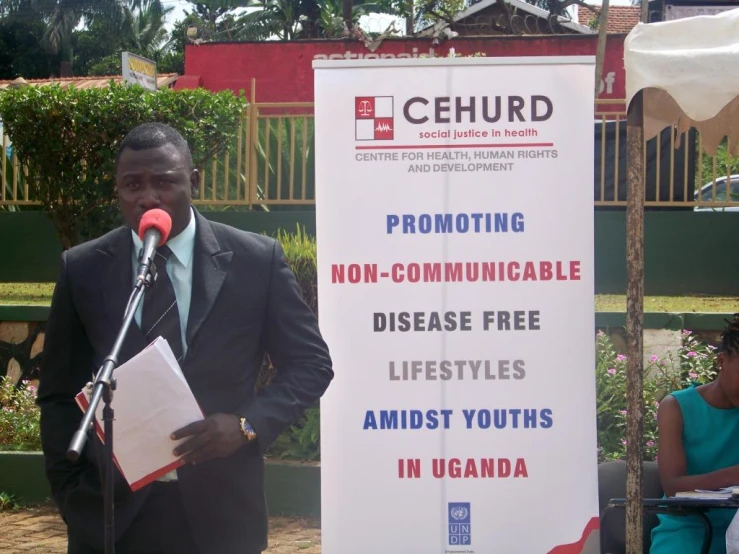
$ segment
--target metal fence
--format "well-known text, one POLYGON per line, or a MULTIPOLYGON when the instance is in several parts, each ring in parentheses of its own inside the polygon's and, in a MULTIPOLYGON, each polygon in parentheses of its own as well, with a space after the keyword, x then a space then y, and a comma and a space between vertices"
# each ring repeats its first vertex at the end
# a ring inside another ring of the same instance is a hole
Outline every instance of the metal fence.
MULTIPOLYGON (((730 144, 725 139, 714 156, 707 156, 703 149, 700 135, 694 130, 679 136, 671 129, 664 129, 658 136, 645 142, 644 152, 645 184, 645 206, 653 208, 673 208, 694 209, 698 211, 719 210, 739 206, 739 158, 730 156, 730 144)), ((595 140, 594 195, 595 205, 601 207, 625 207, 627 202, 626 114, 623 100, 599 100, 596 104, 594 127, 595 140)))
POLYGON ((250 105, 240 123, 237 139, 223 155, 213 160, 201 170, 200 196, 193 202, 198 205, 264 207, 280 205, 307 205, 315 203, 313 103, 262 103, 250 105))
MULTIPOLYGON (((193 203, 204 206, 232 206, 244 209, 268 209, 282 205, 303 206, 315 204, 315 149, 313 103, 256 103, 250 104, 240 122, 237 139, 225 151, 202 168, 199 195, 193 203)), ((720 210, 739 205, 739 159, 728 155, 728 144, 724 143, 715 157, 710 157, 703 153, 699 136, 694 130, 680 138, 668 129, 645 144, 645 201, 647 207, 720 210)), ((624 207, 627 200, 626 114, 623 100, 598 100, 594 112, 594 205, 598 207, 624 207)), ((40 205, 39 199, 34 196, 33 172, 20 164, 7 136, 3 136, 2 185, 0 192, 0 209, 15 206, 40 205)))
POLYGON ((0 176, 0 207, 5 206, 15 206, 40 205, 39 201, 33 198, 32 193, 32 180, 28 177, 29 173, 28 167, 20 165, 15 150, 10 147, 9 137, 3 133, 1 137, 3 155, 0 155, 0 171, 2 172, 0 176))

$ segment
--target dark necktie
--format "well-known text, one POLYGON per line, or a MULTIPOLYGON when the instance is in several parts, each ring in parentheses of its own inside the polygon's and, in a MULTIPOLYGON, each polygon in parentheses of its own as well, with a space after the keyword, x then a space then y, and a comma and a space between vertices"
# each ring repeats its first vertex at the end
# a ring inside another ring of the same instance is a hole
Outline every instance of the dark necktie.
POLYGON ((156 281, 145 291, 142 318, 142 329, 149 342, 153 341, 159 336, 167 340, 177 360, 181 360, 183 352, 181 337, 181 331, 179 315, 174 288, 166 269, 167 260, 173 253, 167 245, 159 247, 154 257, 157 275, 156 281))

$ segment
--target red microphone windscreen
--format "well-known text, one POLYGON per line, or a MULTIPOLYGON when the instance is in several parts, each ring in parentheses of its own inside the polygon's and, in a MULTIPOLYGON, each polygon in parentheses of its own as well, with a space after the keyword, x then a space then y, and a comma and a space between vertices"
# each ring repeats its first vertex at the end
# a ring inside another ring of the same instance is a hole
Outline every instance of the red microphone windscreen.
POLYGON ((161 239, 159 242, 158 246, 162 246, 167 240, 172 228, 172 220, 168 213, 160 209, 152 209, 146 212, 145 212, 140 221, 138 232, 139 236, 143 242, 145 233, 148 229, 155 228, 161 233, 161 239))

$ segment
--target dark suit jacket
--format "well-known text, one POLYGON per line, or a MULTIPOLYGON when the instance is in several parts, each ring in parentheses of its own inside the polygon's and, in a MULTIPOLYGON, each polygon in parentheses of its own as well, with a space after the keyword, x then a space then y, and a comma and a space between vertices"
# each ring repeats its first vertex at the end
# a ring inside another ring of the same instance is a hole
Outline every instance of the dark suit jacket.
MULTIPOLYGON (((244 415, 258 433, 258 440, 239 449, 233 456, 178 469, 181 491, 192 532, 203 554, 224 554, 267 548, 267 515, 263 486, 263 450, 323 394, 333 376, 330 356, 314 317, 303 300, 295 278, 284 259, 280 244, 272 239, 210 222, 196 212, 197 228, 193 261, 192 301, 187 326, 188 353, 180 366, 205 415, 217 412, 244 415), (256 395, 254 390, 265 349, 278 372, 271 384, 256 395)), ((75 463, 66 460, 66 449, 83 416, 73 399, 111 352, 132 287, 132 242, 130 229, 121 227, 97 239, 68 250, 63 256, 47 325, 38 400, 41 410, 41 437, 46 460, 47 475, 59 510, 72 530, 91 545, 103 550, 103 509, 100 470, 104 448, 91 434, 82 457, 75 463)), ((115 497, 116 538, 122 535, 148 494, 149 486, 133 494, 116 468, 115 497)), ((133 321, 121 350, 120 365, 147 346, 146 338, 133 321)))

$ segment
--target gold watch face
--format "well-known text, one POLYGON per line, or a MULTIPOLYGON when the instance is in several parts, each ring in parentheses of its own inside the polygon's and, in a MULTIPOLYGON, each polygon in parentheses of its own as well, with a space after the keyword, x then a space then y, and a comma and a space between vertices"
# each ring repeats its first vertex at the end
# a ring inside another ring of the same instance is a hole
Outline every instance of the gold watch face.
POLYGON ((249 428, 245 418, 241 418, 240 421, 240 425, 242 433, 250 440, 252 440, 256 438, 256 434, 253 430, 249 428))

